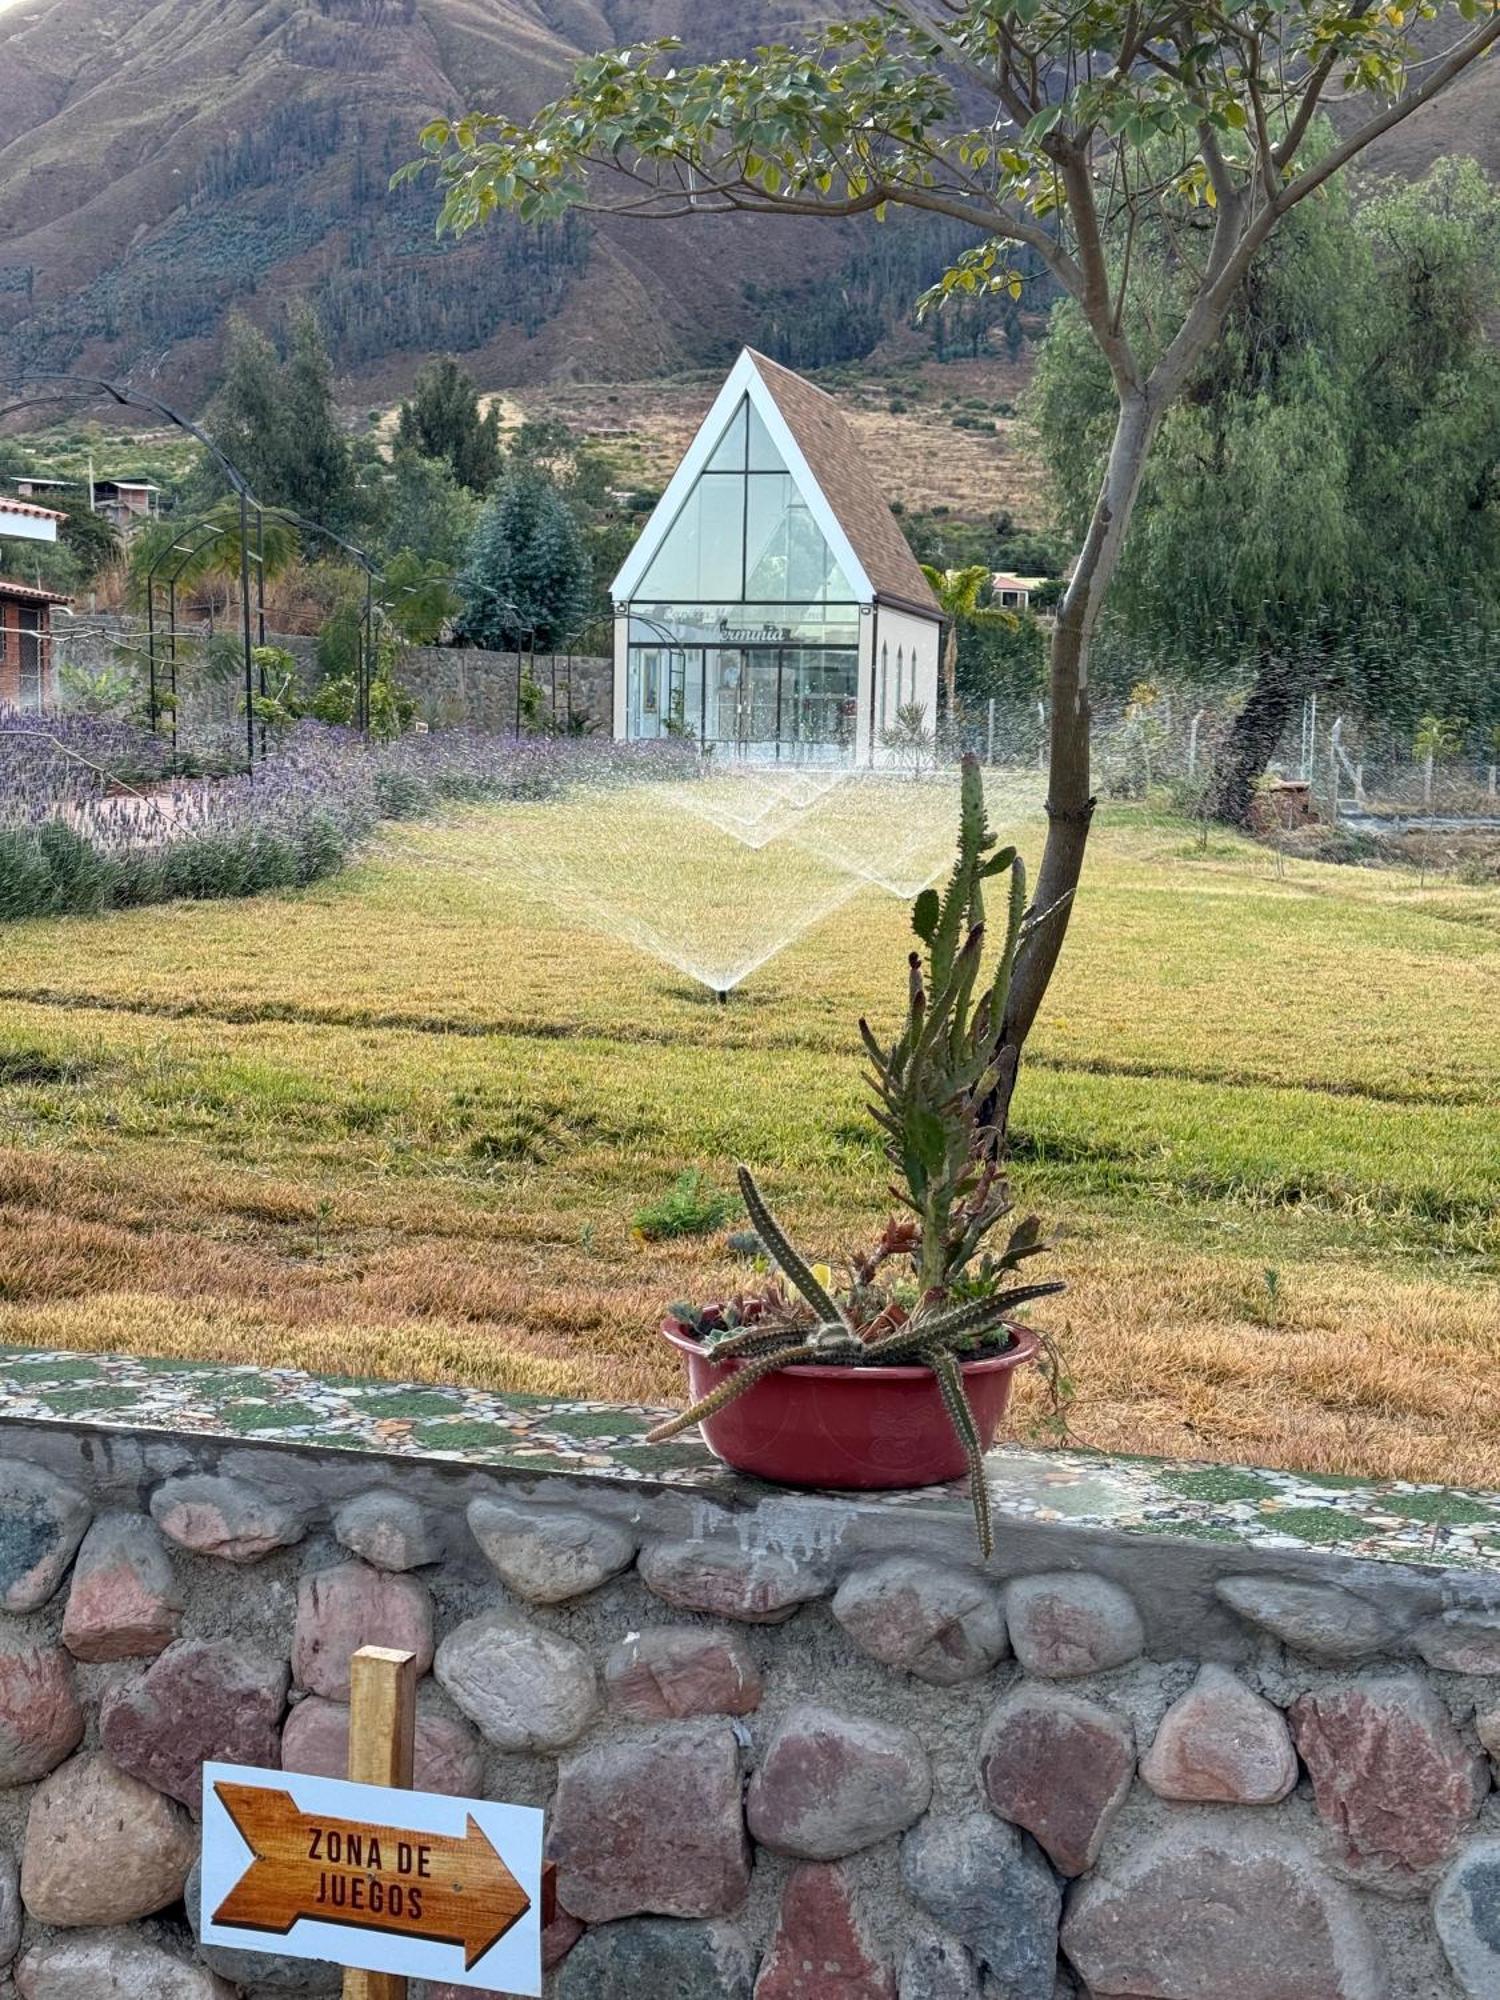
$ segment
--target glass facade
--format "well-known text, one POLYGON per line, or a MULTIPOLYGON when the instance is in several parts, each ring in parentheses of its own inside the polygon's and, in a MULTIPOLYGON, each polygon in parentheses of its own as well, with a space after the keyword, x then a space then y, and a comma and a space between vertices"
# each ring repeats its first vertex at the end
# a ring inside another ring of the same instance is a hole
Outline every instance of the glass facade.
POLYGON ((860 608, 847 577, 803 498, 753 404, 743 399, 646 570, 628 613, 627 733, 631 738, 681 732, 732 754, 837 761, 853 753, 858 684, 860 608))

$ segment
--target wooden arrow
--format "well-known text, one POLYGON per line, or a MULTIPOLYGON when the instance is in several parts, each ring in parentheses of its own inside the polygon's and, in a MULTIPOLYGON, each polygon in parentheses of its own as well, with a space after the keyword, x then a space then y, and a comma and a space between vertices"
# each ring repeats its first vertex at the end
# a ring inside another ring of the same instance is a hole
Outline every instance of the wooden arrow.
POLYGON ((282 1935, 304 1919, 459 1946, 470 1970, 530 1908, 530 1900, 472 1815, 462 1836, 443 1836, 302 1812, 288 1791, 217 1780, 214 1791, 255 1858, 214 1914, 214 1923, 282 1935))

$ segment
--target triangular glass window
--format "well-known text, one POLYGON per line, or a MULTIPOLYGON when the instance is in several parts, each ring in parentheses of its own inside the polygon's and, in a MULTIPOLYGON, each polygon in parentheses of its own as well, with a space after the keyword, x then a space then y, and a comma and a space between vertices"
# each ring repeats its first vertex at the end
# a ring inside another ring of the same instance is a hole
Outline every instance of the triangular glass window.
POLYGON ((748 480, 745 599, 750 602, 818 603, 852 601, 855 593, 789 473, 752 475, 748 480))
POLYGON ((753 405, 748 405, 748 466, 751 471, 781 471, 785 469, 783 458, 774 443, 759 412, 753 405))
POLYGON ((801 605, 854 602, 856 595, 753 403, 743 399, 637 587, 639 598, 688 604, 801 605))
POLYGON ((641 598, 688 603, 724 603, 740 601, 743 585, 745 476, 706 472, 697 481, 645 573, 637 593, 641 598))
POLYGON ((743 472, 745 464, 747 401, 742 400, 706 467, 709 472, 743 472))

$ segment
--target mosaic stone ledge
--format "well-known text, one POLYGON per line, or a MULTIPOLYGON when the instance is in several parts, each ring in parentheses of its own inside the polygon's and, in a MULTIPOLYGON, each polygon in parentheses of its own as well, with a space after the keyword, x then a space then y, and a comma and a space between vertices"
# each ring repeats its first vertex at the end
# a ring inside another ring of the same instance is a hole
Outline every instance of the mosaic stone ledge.
MULTIPOLYGON (((0 1347, 0 1421, 172 1432, 387 1455, 711 1491, 759 1485, 728 1472, 694 1440, 649 1446, 644 1435, 665 1411, 464 1388, 314 1376, 295 1370, 0 1347)), ((1500 1573, 1500 1495, 1403 1482, 1382 1482, 1191 1461, 1112 1457, 1081 1451, 1001 1448, 987 1462, 996 1517, 1278 1550, 1319 1548, 1353 1556, 1500 1573)), ((862 1496, 891 1508, 968 1508, 961 1487, 862 1496)))

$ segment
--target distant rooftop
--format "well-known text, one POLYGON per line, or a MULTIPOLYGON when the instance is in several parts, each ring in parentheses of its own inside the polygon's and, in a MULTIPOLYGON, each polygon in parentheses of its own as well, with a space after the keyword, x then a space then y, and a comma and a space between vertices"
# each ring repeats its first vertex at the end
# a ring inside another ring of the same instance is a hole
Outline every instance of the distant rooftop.
POLYGON ((28 502, 0 495, 0 516, 7 515, 19 516, 29 519, 60 521, 67 518, 64 512, 37 506, 28 502))
POLYGON ((0 576, 0 598, 34 604, 68 604, 73 600, 66 594, 10 580, 0 576))

